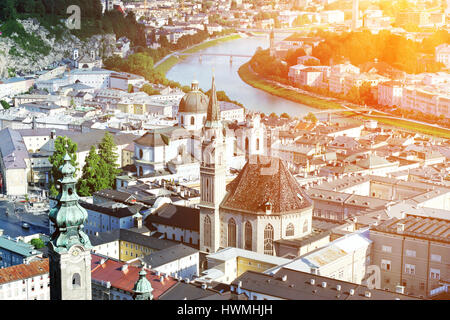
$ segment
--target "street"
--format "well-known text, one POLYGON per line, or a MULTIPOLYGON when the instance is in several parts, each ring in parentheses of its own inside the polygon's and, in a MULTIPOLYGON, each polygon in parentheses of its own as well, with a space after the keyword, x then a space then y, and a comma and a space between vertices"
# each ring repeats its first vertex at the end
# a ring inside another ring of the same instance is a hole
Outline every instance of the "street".
POLYGON ((4 235, 13 237, 29 235, 37 233, 42 233, 48 235, 49 231, 48 212, 40 215, 35 215, 26 213, 20 210, 20 208, 23 208, 23 204, 16 204, 16 208, 21 212, 14 213, 14 203, 7 201, 0 201, 0 229, 4 229, 4 235), (30 227, 29 229, 23 229, 22 226, 23 222, 29 223, 30 227), (6 212, 8 209, 8 215, 6 212))

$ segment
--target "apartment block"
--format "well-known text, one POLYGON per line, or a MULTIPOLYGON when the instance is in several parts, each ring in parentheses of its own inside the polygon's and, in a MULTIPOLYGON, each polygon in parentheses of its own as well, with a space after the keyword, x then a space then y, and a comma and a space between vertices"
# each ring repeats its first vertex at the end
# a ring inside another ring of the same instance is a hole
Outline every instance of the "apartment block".
POLYGON ((435 218, 407 215, 400 219, 394 218, 384 222, 370 230, 370 238, 373 242, 371 263, 380 267, 381 271, 381 289, 396 291, 398 285, 405 294, 427 297, 431 295, 431 291, 442 286, 441 281, 448 281, 449 277, 450 249, 450 221, 435 218))

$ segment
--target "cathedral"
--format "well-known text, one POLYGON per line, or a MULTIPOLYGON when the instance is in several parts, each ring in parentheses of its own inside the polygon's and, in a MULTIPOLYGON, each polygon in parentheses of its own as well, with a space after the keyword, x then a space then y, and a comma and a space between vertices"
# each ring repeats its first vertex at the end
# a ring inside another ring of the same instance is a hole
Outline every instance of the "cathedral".
MULTIPOLYGON (((211 99, 199 90, 198 82, 194 80, 191 85, 191 89, 180 101, 177 116, 177 125, 173 127, 161 128, 151 130, 135 141, 135 162, 138 178, 164 169, 181 178, 192 181, 199 179, 200 165, 202 157, 202 144, 204 130, 207 123, 207 112, 211 99)), ((220 115, 229 114, 227 110, 221 110, 220 106, 225 102, 216 101, 219 107, 218 111, 224 132, 224 155, 227 160, 227 170, 233 168, 238 170, 242 168, 250 154, 262 154, 266 153, 265 128, 261 123, 259 115, 250 115, 242 122, 232 121, 232 117, 225 119, 220 115)), ((212 87, 216 88, 213 76, 212 87)), ((217 95, 213 98, 217 100, 217 95)))
POLYGON ((213 81, 213 86, 202 133, 203 138, 201 147, 202 155, 200 166, 200 250, 206 252, 215 252, 222 248, 235 247, 271 255, 277 255, 275 241, 283 239, 297 239, 310 235, 312 228, 312 204, 282 160, 259 154, 251 154, 247 157, 247 161, 237 177, 227 187, 225 178, 227 169, 227 138, 223 135, 225 131, 221 120, 213 81))

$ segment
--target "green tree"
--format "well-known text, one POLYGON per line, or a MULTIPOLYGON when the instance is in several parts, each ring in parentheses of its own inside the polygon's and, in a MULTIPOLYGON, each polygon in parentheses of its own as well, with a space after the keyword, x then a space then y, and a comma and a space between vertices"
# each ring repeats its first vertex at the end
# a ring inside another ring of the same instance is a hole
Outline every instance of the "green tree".
POLYGON ((309 112, 304 118, 304 120, 314 123, 314 124, 317 123, 318 120, 316 116, 311 112, 309 112))
POLYGON ((160 93, 161 92, 156 89, 155 89, 150 85, 148 84, 146 84, 141 87, 140 91, 147 93, 149 95, 159 95, 160 93))
POLYGON ((55 139, 54 146, 55 152, 49 157, 49 161, 52 166, 50 173, 51 178, 50 181, 50 193, 53 197, 57 196, 59 192, 56 187, 56 182, 63 177, 59 169, 64 163, 63 159, 67 151, 71 159, 70 163, 76 168, 78 167, 76 151, 77 151, 77 144, 73 142, 70 138, 65 136, 63 137, 58 137, 55 139))
POLYGON ((91 146, 88 156, 86 157, 85 164, 82 170, 82 176, 78 181, 77 190, 78 194, 82 196, 91 196, 95 192, 104 189, 109 188, 108 177, 109 173, 105 171, 106 167, 104 163, 98 154, 95 146, 91 146))
POLYGON ((6 101, 2 100, 1 99, 0 103, 3 108, 3 109, 7 110, 8 109, 11 107, 6 101))
POLYGON ((39 249, 45 247, 45 244, 43 240, 39 238, 34 238, 36 239, 32 239, 29 243, 34 246, 35 249, 39 249))
POLYGON ((104 164, 102 164, 101 170, 105 170, 108 174, 105 178, 107 182, 108 188, 114 188, 115 184, 116 176, 121 172, 118 168, 117 159, 118 159, 117 148, 116 144, 114 143, 113 136, 108 132, 106 132, 99 146, 98 150, 98 154, 104 164))

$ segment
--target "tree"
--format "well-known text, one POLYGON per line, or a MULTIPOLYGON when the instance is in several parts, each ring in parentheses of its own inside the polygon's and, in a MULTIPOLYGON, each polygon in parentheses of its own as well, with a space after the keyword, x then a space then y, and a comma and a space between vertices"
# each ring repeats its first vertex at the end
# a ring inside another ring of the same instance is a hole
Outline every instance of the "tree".
POLYGON ((90 152, 86 158, 85 163, 82 170, 82 176, 78 181, 77 190, 78 194, 82 196, 91 196, 95 192, 104 189, 109 188, 108 179, 109 172, 103 170, 107 168, 104 163, 98 154, 95 146, 91 146, 90 152))
POLYGON ((317 123, 318 120, 316 116, 311 112, 309 112, 304 118, 305 121, 308 121, 314 123, 314 124, 317 123))
POLYGON ((118 159, 117 148, 116 144, 114 142, 112 135, 108 132, 106 132, 99 146, 98 150, 98 154, 104 164, 104 169, 102 166, 101 170, 105 170, 108 174, 106 178, 107 184, 109 188, 114 188, 115 184, 116 176, 121 172, 118 168, 117 159, 118 159))
POLYGON ((59 169, 64 163, 64 157, 67 152, 71 159, 70 163, 76 168, 78 167, 76 151, 77 151, 77 144, 73 142, 70 138, 65 136, 63 137, 57 137, 54 143, 54 153, 49 157, 49 161, 52 166, 50 173, 51 178, 50 181, 50 193, 53 197, 57 196, 59 192, 56 187, 56 182, 63 177, 59 169))
POLYGON ((161 92, 155 89, 150 85, 149 84, 145 84, 141 87, 140 91, 147 93, 149 95, 159 95, 160 93, 161 92))
POLYGON ((3 108, 3 109, 7 110, 8 109, 11 107, 6 101, 2 100, 1 99, 0 103, 3 108))
POLYGON ((128 93, 132 93, 133 91, 133 85, 132 84, 128 84, 128 93))
POLYGON ((45 244, 43 240, 39 238, 34 238, 36 239, 32 239, 29 243, 34 246, 35 249, 39 249, 45 247, 45 244))
POLYGON ((282 118, 290 119, 290 117, 287 113, 283 113, 279 116, 282 118))

